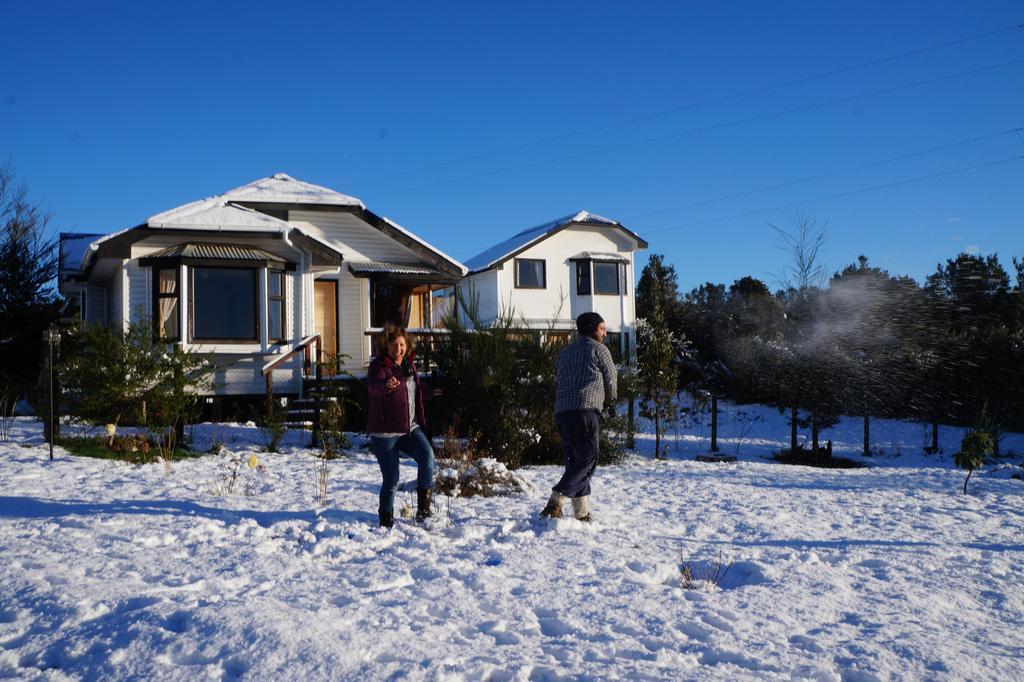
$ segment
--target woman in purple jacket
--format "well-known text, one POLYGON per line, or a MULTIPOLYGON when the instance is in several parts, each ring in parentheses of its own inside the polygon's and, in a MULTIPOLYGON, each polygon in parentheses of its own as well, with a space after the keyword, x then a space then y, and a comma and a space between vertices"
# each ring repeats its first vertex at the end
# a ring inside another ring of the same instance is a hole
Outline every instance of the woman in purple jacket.
POLYGON ((399 456, 403 453, 413 458, 418 465, 416 521, 424 521, 432 516, 431 508, 434 470, 434 454, 429 440, 423 431, 426 424, 423 402, 424 397, 416 367, 413 363, 412 341, 404 329, 388 324, 379 338, 379 354, 371 361, 367 373, 367 384, 369 399, 367 433, 382 473, 382 484, 379 499, 379 522, 381 527, 392 527, 394 520, 394 500, 399 480, 399 456))

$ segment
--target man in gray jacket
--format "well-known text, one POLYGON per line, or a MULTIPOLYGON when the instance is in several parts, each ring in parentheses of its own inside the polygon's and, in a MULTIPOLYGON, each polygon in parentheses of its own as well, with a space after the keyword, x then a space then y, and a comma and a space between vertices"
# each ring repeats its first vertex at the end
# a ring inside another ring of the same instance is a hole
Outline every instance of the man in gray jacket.
POLYGON ((605 323, 598 313, 588 312, 580 315, 576 321, 579 338, 561 351, 556 363, 556 391, 555 414, 563 449, 565 469, 563 476, 556 485, 541 515, 552 518, 562 518, 562 503, 565 498, 571 498, 575 519, 586 522, 591 521, 588 502, 591 489, 590 480, 597 466, 601 410, 614 405, 616 400, 617 371, 609 350, 603 343, 606 334, 605 323))

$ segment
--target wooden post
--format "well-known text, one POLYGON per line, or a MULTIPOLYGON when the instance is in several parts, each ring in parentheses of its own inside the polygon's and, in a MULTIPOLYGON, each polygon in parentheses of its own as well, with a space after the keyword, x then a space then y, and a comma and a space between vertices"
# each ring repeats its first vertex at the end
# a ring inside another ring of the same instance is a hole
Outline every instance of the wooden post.
POLYGON ((797 421, 798 413, 797 409, 794 405, 791 409, 790 432, 791 445, 790 454, 795 454, 797 450, 797 421))
POLYGON ((870 418, 868 414, 865 414, 863 420, 863 452, 864 456, 870 456, 871 453, 870 448, 870 418))
POLYGON ((711 452, 718 452, 717 435, 717 394, 712 391, 711 400, 711 452))
POLYGON ((265 376, 266 388, 266 417, 269 422, 273 420, 273 383, 272 372, 268 372, 265 376))
POLYGON ((311 439, 313 448, 317 444, 320 432, 321 401, 323 396, 322 375, 323 362, 322 345, 322 340, 318 338, 316 342, 315 383, 316 389, 314 393, 313 404, 313 422, 311 439))

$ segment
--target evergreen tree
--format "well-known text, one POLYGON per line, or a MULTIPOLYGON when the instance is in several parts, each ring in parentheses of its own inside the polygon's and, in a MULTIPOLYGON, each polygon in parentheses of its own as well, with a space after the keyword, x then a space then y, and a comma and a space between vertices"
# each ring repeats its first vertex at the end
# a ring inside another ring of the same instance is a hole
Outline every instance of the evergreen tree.
POLYGON ((45 350, 43 332, 59 316, 59 301, 53 289, 53 283, 57 274, 57 255, 56 242, 45 237, 50 216, 30 200, 25 185, 16 187, 13 169, 9 163, 0 169, 0 295, 0 355, 3 359, 0 365, 0 392, 7 388, 15 397, 30 388, 38 375, 45 350))
POLYGON ((675 397, 679 379, 672 334, 666 318, 666 305, 674 304, 675 274, 673 269, 664 267, 660 256, 652 255, 640 278, 644 288, 644 309, 646 316, 637 320, 637 378, 640 397, 641 415, 652 420, 655 428, 655 458, 662 458, 664 454, 662 442, 668 426, 675 423, 677 410, 675 397))
POLYGON ((1013 409, 1013 397, 1021 390, 1013 384, 1015 360, 1020 355, 1012 331, 1017 317, 1016 302, 1010 288, 1010 278, 995 254, 984 256, 963 253, 938 266, 936 272, 927 279, 926 288, 941 325, 935 332, 942 337, 943 352, 940 381, 941 397, 954 421, 963 424, 973 424, 983 409, 988 419, 999 425, 1007 424, 1018 418, 1013 409))
POLYGON ((674 266, 665 264, 663 255, 651 254, 648 261, 641 274, 636 290, 636 317, 649 318, 656 305, 660 307, 668 328, 676 333, 681 329, 682 313, 676 272, 674 266))

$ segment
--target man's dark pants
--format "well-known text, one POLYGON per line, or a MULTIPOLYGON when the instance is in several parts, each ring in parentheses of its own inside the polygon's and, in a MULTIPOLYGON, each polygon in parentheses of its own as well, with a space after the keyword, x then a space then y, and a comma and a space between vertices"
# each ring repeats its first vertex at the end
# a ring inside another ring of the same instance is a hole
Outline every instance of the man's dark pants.
POLYGON ((564 458, 565 472, 553 490, 564 496, 572 498, 591 495, 590 481, 597 465, 599 446, 600 414, 595 410, 573 410, 556 414, 556 420, 561 439, 564 458))

